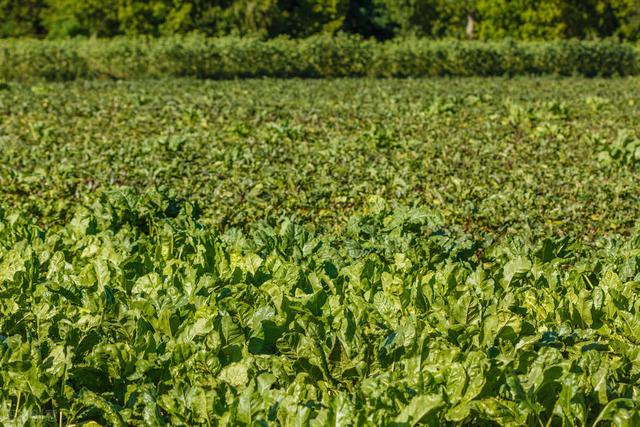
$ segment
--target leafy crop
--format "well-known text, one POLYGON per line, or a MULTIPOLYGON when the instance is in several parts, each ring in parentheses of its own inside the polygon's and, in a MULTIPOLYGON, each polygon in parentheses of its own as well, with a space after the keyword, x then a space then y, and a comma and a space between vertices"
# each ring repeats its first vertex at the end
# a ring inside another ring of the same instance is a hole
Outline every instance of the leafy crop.
POLYGON ((219 227, 247 226, 258 220, 291 218, 329 230, 343 226, 347 218, 357 213, 372 194, 409 206, 426 206, 438 210, 450 227, 481 237, 484 233, 540 237, 569 235, 582 240, 630 233, 640 213, 639 171, 629 148, 615 149, 621 130, 630 144, 638 138, 640 85, 637 78, 604 80, 544 79, 366 80, 308 81, 282 80, 246 80, 235 82, 207 82, 184 80, 109 83, 83 82, 26 86, 13 84, 0 93, 0 196, 7 205, 29 211, 40 224, 66 223, 75 205, 90 205, 100 191, 125 186, 141 189, 163 187, 176 198, 196 202, 203 211, 202 220, 219 227), (611 152, 612 161, 603 158, 603 152, 611 152))
POLYGON ((636 138, 627 130, 623 130, 619 134, 617 138, 601 152, 601 158, 605 161, 612 161, 624 165, 634 165, 640 162, 640 139, 636 138))
POLYGON ((1 275, 0 414, 3 424, 31 420, 45 423, 95 421, 111 424, 260 424, 276 422, 286 425, 400 425, 456 423, 518 425, 583 425, 607 421, 630 426, 640 423, 640 237, 601 249, 588 248, 565 239, 547 240, 533 246, 513 242, 498 245, 445 234, 437 214, 424 209, 391 208, 375 199, 364 216, 352 218, 342 236, 320 235, 288 222, 277 228, 257 224, 248 235, 231 230, 223 235, 196 222, 193 206, 176 204, 153 194, 142 198, 117 192, 99 201, 90 211, 78 211, 67 225, 44 231, 19 214, 6 212, 0 221, 1 275))
POLYGON ((640 246, 637 145, 638 79, 594 80, 531 79, 274 81, 208 82, 179 80, 21 85, 9 81, 0 96, 0 425, 378 425, 635 426, 640 424, 640 246))

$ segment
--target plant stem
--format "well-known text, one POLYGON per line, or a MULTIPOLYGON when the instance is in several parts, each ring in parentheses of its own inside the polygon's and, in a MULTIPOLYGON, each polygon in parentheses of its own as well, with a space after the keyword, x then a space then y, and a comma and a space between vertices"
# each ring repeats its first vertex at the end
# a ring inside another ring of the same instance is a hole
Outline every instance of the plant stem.
POLYGON ((14 415, 14 419, 17 419, 18 414, 20 405, 21 393, 21 391, 18 391, 16 403, 15 413, 14 415))

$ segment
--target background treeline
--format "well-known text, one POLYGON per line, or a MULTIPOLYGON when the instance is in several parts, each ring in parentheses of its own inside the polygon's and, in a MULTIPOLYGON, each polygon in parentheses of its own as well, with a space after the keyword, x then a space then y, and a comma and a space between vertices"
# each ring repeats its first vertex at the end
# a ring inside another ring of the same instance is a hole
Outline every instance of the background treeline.
POLYGON ((410 35, 438 38, 475 38, 487 40, 507 37, 523 40, 541 40, 571 38, 599 38, 614 37, 626 40, 640 40, 640 0, 82 0, 0 0, 0 37, 16 37, 29 36, 55 38, 74 36, 111 37, 121 35, 143 35, 162 36, 198 32, 207 36, 246 35, 268 38, 280 36, 307 37, 315 34, 343 32, 381 39, 410 35))

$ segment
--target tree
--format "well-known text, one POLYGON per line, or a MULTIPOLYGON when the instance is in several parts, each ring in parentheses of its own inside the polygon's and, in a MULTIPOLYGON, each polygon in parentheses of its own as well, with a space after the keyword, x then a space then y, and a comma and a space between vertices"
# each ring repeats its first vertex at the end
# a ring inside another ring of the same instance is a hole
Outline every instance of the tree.
POLYGON ((343 31, 350 33, 359 34, 365 37, 373 37, 380 40, 384 40, 393 37, 397 29, 397 25, 393 20, 387 7, 384 0, 366 0, 362 1, 354 0, 350 0, 343 25, 343 31))
POLYGON ((44 34, 45 30, 41 21, 41 13, 45 6, 43 0, 0 0, 0 15, 2 18, 0 21, 0 37, 14 37, 35 36, 44 34))
POLYGON ((78 35, 107 37, 118 34, 118 27, 117 0, 86 0, 82 1, 70 0, 47 0, 46 7, 42 12, 42 22, 47 31, 47 36, 51 38, 58 38, 78 35))
POLYGON ((614 30, 612 34, 623 39, 634 41, 640 40, 640 0, 610 0, 611 10, 615 20, 613 24, 614 30))
POLYGON ((349 0, 278 0, 278 15, 275 19, 270 32, 272 36, 286 34, 295 37, 304 37, 318 33, 334 33, 342 29, 349 6, 349 0))
POLYGON ((437 0, 385 0, 385 4, 391 19, 395 24, 397 34, 402 35, 431 36, 433 25, 437 18, 437 0))

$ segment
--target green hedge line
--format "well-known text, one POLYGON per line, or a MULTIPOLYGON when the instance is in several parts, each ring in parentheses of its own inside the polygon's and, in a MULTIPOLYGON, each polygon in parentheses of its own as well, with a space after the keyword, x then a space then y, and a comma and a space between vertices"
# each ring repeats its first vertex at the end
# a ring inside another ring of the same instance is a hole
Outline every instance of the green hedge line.
POLYGON ((131 79, 151 77, 191 77, 221 79, 249 77, 404 77, 537 75, 541 74, 598 76, 633 75, 639 72, 639 52, 629 45, 606 41, 504 42, 469 42, 411 39, 377 42, 350 36, 319 36, 300 40, 278 39, 266 41, 257 39, 228 37, 212 38, 190 36, 154 39, 130 38, 47 41, 29 39, 0 41, 0 78, 7 80, 26 80, 31 79, 64 80, 100 78, 131 79))

